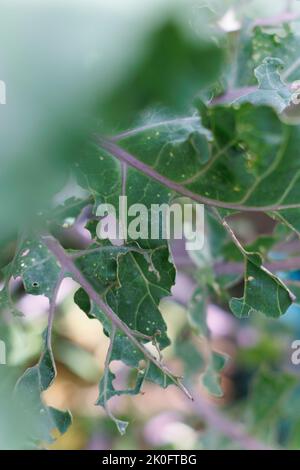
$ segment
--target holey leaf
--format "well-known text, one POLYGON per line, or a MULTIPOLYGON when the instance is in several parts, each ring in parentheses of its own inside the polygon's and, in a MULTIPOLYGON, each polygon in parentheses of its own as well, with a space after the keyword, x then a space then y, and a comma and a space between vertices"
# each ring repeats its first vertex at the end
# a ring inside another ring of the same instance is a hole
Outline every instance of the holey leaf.
MULTIPOLYGON (((75 261, 86 278, 103 297, 112 309, 133 332, 141 343, 151 343, 157 353, 170 344, 166 330, 166 325, 159 310, 160 299, 169 295, 175 279, 175 270, 170 258, 168 243, 163 238, 155 239, 148 237, 132 242, 129 235, 124 246, 112 246, 110 242, 98 240, 94 223, 87 226, 91 233, 95 244, 91 246, 86 254, 75 261)), ((110 154, 104 151, 95 143, 91 143, 81 160, 77 164, 76 171, 80 185, 90 191, 95 200, 95 211, 100 203, 109 203, 118 208, 120 195, 127 196, 128 207, 138 202, 146 207, 149 213, 148 226, 150 231, 151 218, 150 213, 152 204, 168 203, 173 195, 172 191, 145 175, 130 167, 126 168, 110 154)), ((81 288, 75 295, 75 301, 89 317, 96 318, 102 323, 105 333, 112 339, 104 375, 99 386, 99 397, 96 403, 105 407, 121 433, 125 431, 127 423, 117 419, 111 414, 106 404, 112 396, 139 393, 145 380, 151 381, 164 388, 178 381, 176 377, 166 373, 154 364, 146 362, 145 368, 140 368, 141 361, 145 362, 145 356, 138 348, 134 346, 129 338, 120 331, 113 332, 109 321, 81 288), (122 390, 117 390, 114 386, 114 375, 108 366, 115 360, 119 360, 135 370, 134 384, 122 390)), ((209 147, 206 136, 208 131, 203 130, 203 136, 196 139, 195 130, 200 128, 198 119, 192 119, 191 124, 187 124, 188 131, 181 132, 180 136, 182 144, 185 138, 192 137, 194 146, 199 147, 203 144, 206 152, 204 158, 209 158, 209 147)))
POLYGON ((23 240, 20 245, 14 259, 7 269, 7 270, 14 278, 21 276, 26 292, 35 295, 44 295, 51 299, 56 285, 59 274, 61 269, 55 257, 50 252, 43 242, 32 236, 23 240))
POLYGON ((101 379, 99 387, 99 396, 97 400, 96 405, 102 406, 107 410, 109 415, 115 423, 121 435, 125 434, 126 429, 128 425, 128 422, 116 418, 110 413, 108 408, 107 403, 109 399, 115 396, 130 395, 136 395, 140 393, 143 383, 145 376, 143 372, 139 372, 137 376, 135 387, 131 389, 118 390, 114 388, 113 382, 116 378, 115 374, 111 372, 108 365, 104 372, 104 377, 101 379))
MULTIPOLYGON (((300 159, 299 155, 300 135, 300 127, 283 123, 272 108, 245 103, 237 106, 226 106, 220 105, 208 108, 200 107, 202 125, 200 129, 195 116, 189 121, 178 120, 146 126, 117 136, 112 145, 100 139, 99 144, 105 147, 114 156, 128 163, 154 179, 181 194, 186 195, 202 202, 231 209, 274 210, 294 209, 300 206, 300 187, 298 183, 300 176, 300 159), (196 148, 189 137, 195 130, 196 125, 197 132, 206 137, 210 155, 207 164, 202 150, 196 148)), ((139 194, 139 187, 136 183, 136 190, 139 194)))
MULTIPOLYGON (((227 355, 213 350, 210 340, 210 332, 207 323, 207 307, 206 303, 207 297, 207 288, 206 284, 196 288, 189 305, 188 316, 189 322, 195 331, 200 337, 206 346, 206 351, 198 359, 197 353, 199 357, 199 351, 193 352, 194 356, 194 362, 196 357, 198 364, 197 371, 199 374, 202 385, 210 394, 216 397, 223 397, 223 391, 221 387, 221 374, 230 359, 227 355), (199 372, 199 366, 201 370, 199 372)), ((181 345, 187 350, 179 355, 184 361, 187 372, 195 366, 189 351, 193 345, 193 343, 187 341, 181 345), (191 361, 188 365, 186 358, 191 361)), ((195 378, 196 369, 193 375, 189 374, 191 377, 195 378)))
POLYGON ((86 278, 105 299, 114 312, 133 330, 148 336, 157 336, 157 340, 161 347, 166 347, 169 343, 166 332, 166 326, 158 307, 161 298, 168 296, 175 279, 175 270, 173 264, 169 262, 169 251, 166 243, 162 241, 160 246, 151 250, 141 250, 132 246, 124 246, 118 247, 106 244, 98 246, 76 259, 76 263, 86 278))
MULTIPOLYGON (((137 203, 142 204, 150 211, 153 204, 169 203, 176 194, 171 189, 141 173, 130 166, 124 167, 121 162, 114 158, 111 153, 104 150, 99 145, 97 141, 87 146, 80 160, 76 162, 75 173, 79 183, 83 188, 90 192, 95 200, 95 211, 100 203, 109 203, 118 208, 119 202, 119 196, 127 196, 127 207, 137 203)), ((178 168, 178 160, 182 158, 191 162, 190 172, 185 176, 191 176, 198 167, 207 164, 212 155, 212 133, 202 126, 199 117, 195 116, 190 118, 177 119, 154 123, 136 130, 119 135, 119 139, 124 141, 124 149, 127 141, 134 146, 132 150, 138 154, 143 151, 145 160, 152 166, 154 161, 160 161, 171 176, 178 168)), ((158 242, 146 236, 144 240, 139 240, 139 244, 149 248, 155 246, 158 242)), ((128 226, 133 218, 128 215, 128 226)), ((149 234, 150 232, 150 213, 149 215, 149 234)))
POLYGON ((19 380, 15 388, 16 397, 23 407, 29 414, 28 418, 32 426, 32 440, 38 442, 44 441, 49 442, 53 442, 53 433, 56 429, 61 433, 65 433, 71 423, 71 414, 67 411, 62 411, 46 405, 43 401, 41 396, 43 392, 49 388, 53 382, 56 376, 56 370, 53 356, 51 348, 48 343, 48 329, 43 333, 44 344, 42 354, 37 365, 26 370, 24 374, 19 380))
MULTIPOLYGON (((133 252, 127 247, 111 247, 108 252, 105 247, 99 247, 97 251, 77 259, 77 265, 82 271, 85 276, 100 294, 104 296, 107 302, 123 321, 133 330, 148 337, 156 336, 158 343, 162 349, 170 343, 166 333, 166 326, 158 307, 161 298, 168 296, 175 279, 175 271, 173 266, 168 260, 169 253, 167 247, 163 246, 145 254, 133 252)), ((91 309, 88 297, 80 290, 75 296, 75 301, 82 309, 92 317, 96 317, 104 323, 104 329, 108 329, 103 317, 95 308, 91 309)), ((120 348, 120 355, 127 350, 120 348)), ((133 359, 127 358, 129 366, 133 359)), ((126 353, 123 358, 126 359, 126 353)))
POLYGON ((262 64, 255 69, 255 73, 258 83, 258 89, 247 94, 235 101, 235 103, 242 103, 247 102, 259 105, 268 105, 272 107, 280 113, 290 104, 292 98, 292 94, 287 84, 283 83, 280 72, 284 69, 284 63, 278 58, 267 57, 263 60, 262 64))
POLYGON ((55 225, 60 226, 65 229, 71 227, 79 216, 84 208, 90 203, 92 202, 92 199, 83 199, 72 196, 65 200, 64 203, 58 205, 53 209, 49 215, 51 223, 55 225))
MULTIPOLYGON (((244 294, 242 299, 233 298, 230 302, 230 308, 235 315, 240 318, 247 317, 252 313, 258 312, 263 314, 268 317, 277 318, 285 314, 295 298, 294 296, 280 279, 269 271, 263 265, 263 259, 261 254, 247 251, 242 245, 231 228, 226 219, 221 216, 221 211, 214 209, 213 211, 216 217, 227 232, 236 249, 244 259, 245 266, 244 283, 244 294)), ((256 247, 256 243, 252 243, 252 248, 256 247)), ((259 243, 259 239, 256 241, 259 243)))
MULTIPOLYGON (((138 340, 142 343, 151 343, 156 350, 162 349, 170 344, 166 330, 166 325, 159 310, 160 299, 170 295, 170 291, 175 279, 175 271, 173 265, 169 261, 169 252, 167 244, 163 242, 157 247, 151 250, 142 250, 135 245, 119 246, 113 246, 106 242, 96 244, 84 255, 76 258, 76 264, 87 279, 102 296, 113 310, 132 331, 138 340)), ((96 318, 102 323, 105 333, 112 339, 105 374, 100 383, 97 403, 106 407, 106 402, 114 396, 139 393, 145 379, 164 387, 176 382, 176 378, 172 379, 154 364, 147 364, 145 368, 140 368, 141 361, 145 361, 145 356, 131 341, 127 336, 120 331, 113 331, 110 323, 102 312, 89 298, 82 288, 75 295, 75 303, 91 318, 96 318), (122 390, 115 389, 113 382, 115 377, 109 368, 109 364, 115 360, 120 360, 128 366, 136 370, 135 386, 122 390)), ((124 432, 127 424, 113 417, 120 432, 124 432)))
POLYGON ((252 313, 258 312, 270 317, 277 318, 285 313, 295 299, 293 295, 285 285, 281 282, 279 278, 272 274, 262 266, 262 259, 260 255, 256 253, 252 253, 244 252, 245 266, 244 295, 242 299, 233 298, 230 302, 230 308, 235 315, 240 318, 247 317, 252 313))
POLYGON ((221 373, 226 366, 229 359, 228 355, 221 354, 213 350, 210 356, 209 361, 205 370, 201 377, 202 382, 203 386, 207 389, 210 394, 216 397, 223 397, 224 393, 221 387, 221 373))
POLYGON ((241 37, 239 41, 239 50, 238 54, 236 86, 239 87, 255 85, 255 78, 253 75, 253 70, 261 65, 266 57, 275 57, 281 60, 285 64, 286 71, 290 70, 289 79, 291 82, 298 79, 299 71, 299 67, 290 68, 298 60, 299 43, 300 45, 298 28, 294 28, 287 24, 281 24, 271 25, 263 27, 256 26, 254 29, 248 28, 241 32, 241 37))

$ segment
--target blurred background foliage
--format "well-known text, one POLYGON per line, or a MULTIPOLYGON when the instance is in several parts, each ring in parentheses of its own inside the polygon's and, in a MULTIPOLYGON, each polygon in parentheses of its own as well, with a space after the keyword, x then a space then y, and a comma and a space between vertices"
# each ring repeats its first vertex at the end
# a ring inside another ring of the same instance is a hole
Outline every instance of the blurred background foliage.
MULTIPOLYGON (((231 72, 220 77, 221 70, 231 70, 230 46, 237 22, 279 15, 286 7, 287 1, 173 0, 41 1, 2 1, 0 20, 0 79, 7 83, 7 104, 0 107, 0 216, 1 266, 11 258, 17 231, 21 225, 33 226, 54 205, 53 196, 64 188, 69 180, 69 170, 79 156, 92 131, 112 134, 158 117, 188 113, 195 95, 209 96, 212 92, 211 82, 220 93, 232 80, 231 72), (225 29, 234 30, 225 36, 225 29)), ((176 388, 170 387, 165 391, 147 383, 143 395, 112 399, 112 409, 117 415, 131 422, 126 435, 121 437, 103 410, 93 405, 97 397, 99 379, 102 375, 108 341, 99 323, 86 317, 73 302, 72 295, 76 288, 72 281, 65 280, 60 294, 59 308, 54 327, 54 351, 59 375, 44 397, 47 403, 62 409, 70 409, 75 419, 68 432, 48 447, 52 449, 154 449, 241 448, 243 444, 208 424, 176 388)), ((208 322, 214 350, 225 352, 230 358, 222 373, 223 398, 211 399, 211 404, 245 424, 249 432, 271 445, 295 448, 300 447, 299 374, 299 368, 291 365, 291 342, 300 335, 299 308, 296 304, 285 317, 276 321, 256 316, 239 321, 227 311, 227 299, 220 294, 217 302, 208 304, 208 322)), ((31 423, 13 401, 12 387, 20 371, 37 362, 42 344, 41 334, 46 325, 48 304, 45 298, 26 295, 18 279, 13 287, 14 300, 24 317, 8 327, 1 319, 1 339, 6 340, 8 366, 0 365, 0 447, 23 448, 31 423)), ((164 301, 161 308, 172 338, 178 338, 166 351, 165 357, 178 373, 204 372, 201 339, 186 337, 187 305, 196 284, 202 280, 201 260, 193 259, 193 276, 185 264, 179 271, 173 297, 164 301)), ((239 217, 235 218, 235 228, 245 243, 250 243, 262 234, 272 236, 274 223, 265 216, 239 217)), ((246 56, 251 46, 246 38, 244 44, 244 66, 241 58, 236 85, 251 85, 256 58, 246 56)), ((128 370, 119 364, 114 364, 120 386, 128 381, 128 370)), ((76 245, 79 237, 67 228, 63 236, 76 245)), ((216 235, 211 235, 212 252, 217 249, 216 235)), ((201 385, 197 384, 195 392, 205 394, 201 385)), ((300 11, 300 4, 294 2, 293 11, 300 11)), ((295 271, 291 278, 299 280, 300 272, 295 271)), ((242 287, 239 283, 233 293, 241 293, 242 287)), ((7 306, 8 299, 1 298, 2 307, 7 306)))

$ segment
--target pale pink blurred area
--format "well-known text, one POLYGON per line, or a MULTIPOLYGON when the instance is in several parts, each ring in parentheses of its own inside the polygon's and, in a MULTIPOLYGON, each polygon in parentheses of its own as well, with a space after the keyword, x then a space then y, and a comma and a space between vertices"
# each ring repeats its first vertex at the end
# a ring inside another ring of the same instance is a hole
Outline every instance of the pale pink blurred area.
MULTIPOLYGON (((49 301, 47 297, 41 295, 37 296, 29 294, 26 294, 18 301, 17 306, 21 313, 23 313, 25 317, 25 320, 29 321, 47 314, 49 309, 49 301)), ((78 286, 73 280, 69 278, 65 278, 62 283, 58 294, 57 301, 57 305, 59 305, 69 296, 76 291, 78 286)))
POLYGON ((197 439, 197 434, 191 427, 184 423, 184 416, 177 412, 163 412, 153 417, 146 425, 144 429, 144 435, 145 439, 151 446, 158 447, 169 445, 173 445, 179 449, 187 449, 195 446, 197 439))
POLYGON ((224 336, 231 336, 235 334, 237 330, 237 322, 235 318, 227 312, 215 305, 209 304, 207 308, 207 323, 213 337, 224 336))
POLYGON ((195 281, 191 279, 191 277, 184 273, 179 271, 180 272, 177 272, 175 285, 172 288, 171 292, 175 301, 176 301, 183 305, 187 305, 191 298, 195 289, 196 285, 195 281))

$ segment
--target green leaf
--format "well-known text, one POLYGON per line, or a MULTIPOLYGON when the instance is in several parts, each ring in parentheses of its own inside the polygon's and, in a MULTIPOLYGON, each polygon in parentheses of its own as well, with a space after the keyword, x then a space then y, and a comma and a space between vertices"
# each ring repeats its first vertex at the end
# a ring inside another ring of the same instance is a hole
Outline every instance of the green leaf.
POLYGON ((283 224, 289 229, 296 233, 299 237, 300 235, 300 209, 289 209, 291 210, 286 210, 278 212, 272 212, 270 215, 283 224))
POLYGON ((186 339, 180 335, 179 335, 175 343, 175 349, 176 357, 180 358, 183 364, 184 368, 184 378, 187 383, 193 382, 196 375, 201 373, 201 372, 205 366, 205 361, 203 355, 196 346, 191 338, 186 339))
MULTIPOLYGON (((273 247, 277 240, 277 236, 265 235, 261 235, 255 239, 252 243, 245 245, 245 250, 250 253, 256 252, 261 256, 263 260, 265 260, 269 251, 273 247)), ((226 260, 230 260, 239 262, 243 260, 243 255, 233 242, 228 242, 223 248, 223 254, 226 260)))
POLYGON ((216 352, 212 352, 212 356, 208 365, 205 371, 201 377, 202 382, 203 386, 207 389, 210 394, 216 397, 221 397, 224 395, 223 391, 221 387, 221 378, 220 374, 226 365, 228 361, 228 356, 216 352))
POLYGON ((120 135, 119 140, 119 145, 123 148, 131 153, 137 158, 171 180, 175 182, 181 183, 187 179, 195 177, 195 173, 213 157, 210 146, 214 135, 209 130, 202 126, 199 118, 196 116, 191 118, 181 119, 167 120, 163 122, 154 123, 136 130, 131 133, 120 135), (196 139, 202 142, 202 145, 195 146, 196 139))
POLYGON ((228 362, 229 358, 226 354, 220 353, 212 350, 212 346, 210 340, 210 333, 207 324, 207 291, 206 286, 199 288, 197 288, 194 293, 189 306, 188 314, 188 318, 191 325, 202 338, 202 342, 204 343, 205 351, 200 355, 199 350, 193 351, 193 344, 190 342, 183 342, 182 346, 183 348, 187 347, 186 351, 181 353, 181 356, 185 362, 189 358, 190 360, 189 369, 186 364, 185 370, 188 372, 194 367, 194 377, 197 370, 204 369, 200 376, 202 384, 210 394, 216 397, 223 397, 223 391, 221 387, 221 373, 228 362), (193 360, 191 354, 193 353, 193 360))
POLYGON ((274 108, 280 114, 290 103, 292 98, 292 94, 287 84, 285 84, 282 80, 280 72, 282 72, 284 65, 282 61, 278 58, 266 57, 261 65, 255 69, 255 73, 258 83, 258 89, 243 96, 235 101, 234 103, 240 104, 247 102, 256 105, 267 105, 274 108))
MULTIPOLYGON (((169 255, 168 247, 165 243, 152 250, 139 250, 133 245, 116 247, 106 243, 102 246, 98 243, 90 252, 76 259, 76 264, 87 279, 104 298, 112 309, 133 332, 142 343, 152 342, 157 349, 162 349, 169 345, 169 340, 166 333, 166 326, 158 307, 161 298, 170 295, 170 290, 174 282, 175 273, 173 265, 168 261, 169 255)), ((145 359, 143 354, 131 341, 126 335, 119 331, 112 334, 111 326, 104 314, 90 300, 86 293, 81 288, 75 295, 75 301, 81 309, 85 311, 90 318, 97 318, 103 325, 105 333, 111 337, 111 343, 107 367, 99 387, 99 397, 97 403, 106 407, 106 403, 111 397, 127 394, 134 395, 139 393, 145 379, 164 387, 176 383, 177 378, 172 379, 154 364, 148 364, 145 371, 140 369, 140 362, 145 359), (115 376, 109 369, 109 364, 115 360, 121 360, 124 364, 137 370, 137 374, 133 388, 116 390, 113 383, 115 376)), ((127 424, 111 415, 121 433, 125 431, 127 424)))
MULTIPOLYGON (((280 59, 285 65, 287 70, 298 59, 299 35, 296 29, 287 24, 280 24, 263 27, 256 26, 255 28, 244 28, 242 31, 237 60, 237 74, 236 87, 240 86, 255 85, 255 79, 253 75, 253 70, 259 66, 267 57, 275 57, 280 59)), ((291 80, 297 79, 297 68, 291 76, 291 80)))
POLYGON ((49 388, 53 382, 56 376, 56 370, 52 350, 48 344, 47 333, 46 329, 43 335, 44 343, 42 354, 38 364, 26 370, 22 377, 18 381, 15 392, 19 401, 28 412, 29 414, 28 418, 31 422, 34 428, 32 432, 32 439, 36 441, 42 441, 53 442, 53 433, 56 429, 61 433, 65 433, 70 425, 72 419, 69 411, 62 411, 46 405, 43 401, 41 396, 43 392, 49 388))
POLYGON ((104 406, 106 401, 115 396, 130 395, 135 395, 139 394, 145 378, 145 375, 141 370, 137 375, 135 387, 131 389, 119 390, 114 388, 113 382, 116 378, 115 374, 113 374, 109 369, 108 373, 108 377, 106 389, 104 383, 104 378, 101 379, 99 387, 99 396, 96 403, 98 405, 104 406))
POLYGON ((189 120, 179 120, 147 126, 119 136, 118 145, 130 153, 134 158, 137 169, 140 161, 165 179, 167 185, 176 183, 179 192, 184 194, 188 191, 195 199, 199 196, 210 203, 233 209, 250 208, 260 210, 264 208, 276 210, 299 204, 299 192, 297 182, 300 177, 300 165, 298 154, 300 139, 299 126, 287 125, 280 121, 275 111, 265 106, 256 106, 247 103, 234 107, 216 106, 201 112, 206 131, 196 118, 189 120), (209 132, 209 142, 213 137, 211 157, 207 164, 202 164, 187 136, 196 129, 200 133, 209 132))
POLYGON ((291 280, 287 281, 288 288, 292 291, 292 293, 295 297, 295 301, 294 299, 295 304, 300 305, 300 282, 298 281, 291 280))
POLYGON ((259 254, 245 252, 245 264, 246 262, 244 289, 244 295, 242 299, 233 298, 230 302, 230 307, 233 313, 239 318, 248 317, 250 314, 258 312, 270 317, 277 318, 284 314, 293 302, 294 298, 292 294, 279 278, 271 273, 262 266, 262 260, 259 254))
POLYGON ((26 238, 21 244, 11 266, 8 267, 11 275, 15 278, 19 276, 22 278, 26 292, 35 295, 44 295, 51 299, 54 291, 61 268, 55 258, 41 241, 33 237, 31 238, 26 238))
POLYGON ((2 290, 0 292, 0 301, 1 309, 3 312, 7 311, 11 314, 17 317, 22 316, 22 314, 16 307, 11 297, 9 289, 9 286, 4 286, 2 290))
POLYGON ((88 190, 92 197, 94 198, 96 207, 101 203, 113 204, 117 207, 122 183, 120 163, 112 158, 105 152, 99 149, 95 143, 89 142, 86 146, 80 159, 75 164, 75 173, 79 183, 84 189, 88 190))
POLYGON ((51 222, 61 226, 64 228, 68 228, 72 227, 81 213, 84 208, 91 202, 91 199, 82 199, 75 197, 70 197, 61 204, 55 207, 55 209, 50 212, 49 217, 51 222))
POLYGON ((198 287, 195 291, 189 305, 188 314, 189 321, 191 325, 195 328, 198 334, 206 336, 208 335, 208 329, 206 319, 207 297, 207 292, 205 288, 198 287))
POLYGON ((174 267, 169 261, 169 253, 167 245, 164 243, 159 247, 144 253, 135 252, 131 246, 100 246, 92 253, 81 256, 76 260, 76 264, 84 275, 104 298, 117 315, 133 330, 150 337, 157 336, 158 342, 162 348, 166 347, 169 343, 166 332, 166 327, 158 307, 160 300, 164 297, 170 295, 170 289, 174 283, 175 275, 174 267))

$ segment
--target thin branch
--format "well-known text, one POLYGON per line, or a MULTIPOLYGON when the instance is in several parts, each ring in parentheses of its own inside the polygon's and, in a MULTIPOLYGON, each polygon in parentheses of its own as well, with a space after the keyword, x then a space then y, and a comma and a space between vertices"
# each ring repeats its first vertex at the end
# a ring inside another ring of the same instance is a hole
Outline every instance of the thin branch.
POLYGON ((111 359, 114 342, 116 331, 116 326, 112 324, 112 326, 110 336, 110 342, 105 361, 104 372, 104 376, 103 381, 104 379, 103 388, 104 388, 103 395, 104 396, 103 403, 104 408, 108 416, 116 423, 118 421, 111 411, 109 405, 108 407, 107 393, 109 374, 109 370, 111 359))
POLYGON ((250 435, 241 423, 237 423, 228 418, 206 399, 206 398, 199 396, 199 393, 194 393, 195 399, 192 405, 193 412, 201 418, 212 428, 240 445, 243 449, 250 450, 272 450, 272 448, 259 441, 250 435))
POLYGON ((150 123, 121 133, 110 138, 111 142, 117 142, 123 139, 134 136, 138 134, 149 130, 154 129, 160 126, 169 126, 185 124, 194 124, 200 122, 199 116, 194 116, 190 117, 186 117, 166 120, 164 121, 150 123))
MULTIPOLYGON (((244 87, 228 89, 226 92, 221 95, 217 96, 211 100, 210 105, 229 104, 233 104, 237 100, 245 96, 258 90, 258 86, 254 85, 252 86, 244 87)), ((283 80, 287 80, 294 71, 300 67, 300 57, 292 64, 283 72, 282 72, 281 76, 283 80)), ((292 84, 290 83, 286 83, 286 87, 290 88, 292 84)))
POLYGON ((57 280, 52 296, 49 302, 49 311, 48 320, 47 337, 46 341, 47 343, 47 347, 48 347, 50 351, 52 348, 51 344, 52 334, 52 330, 55 313, 56 307, 57 298, 60 287, 65 275, 65 271, 62 269, 57 280))
MULTIPOLYGON (((111 252, 116 246, 113 246, 109 245, 107 246, 101 246, 93 248, 88 248, 84 250, 76 250, 75 252, 71 252, 69 256, 73 259, 77 259, 84 256, 95 253, 106 252, 104 251, 109 251, 111 252)), ((117 245, 118 250, 122 249, 127 252, 132 252, 140 254, 144 256, 148 259, 148 250, 131 246, 126 246, 120 245, 122 246, 118 246, 117 245)))
MULTIPOLYGON (((264 263, 264 266, 269 270, 273 272, 284 271, 293 271, 300 270, 300 258, 288 259, 264 263)), ((244 271, 244 264, 237 262, 219 262, 214 265, 215 272, 219 275, 242 274, 244 271)))
POLYGON ((229 235, 235 245, 242 254, 246 255, 246 252, 244 248, 229 225, 225 219, 226 218, 221 217, 217 209, 213 208, 213 211, 217 218, 229 235))
POLYGON ((50 235, 44 235, 42 238, 44 243, 56 258, 64 270, 72 276, 81 286, 86 292, 92 300, 102 311, 115 327, 124 333, 138 349, 142 352, 144 356, 167 376, 185 393, 188 398, 192 399, 191 395, 180 381, 173 373, 169 371, 167 367, 159 362, 137 339, 135 335, 132 331, 115 313, 96 291, 90 283, 76 266, 73 261, 65 252, 65 251, 58 241, 50 235))
POLYGON ((183 186, 170 180, 166 177, 161 175, 155 170, 149 166, 135 158, 135 157, 111 141, 100 137, 96 137, 96 140, 100 146, 120 161, 127 163, 131 167, 135 168, 151 178, 159 182, 166 187, 176 192, 197 202, 211 206, 241 211, 256 212, 268 212, 299 208, 300 208, 300 204, 260 206, 248 206, 211 199, 195 193, 183 186))
POLYGON ((258 87, 256 86, 248 86, 250 87, 245 87, 230 89, 223 94, 212 99, 213 100, 209 103, 212 105, 216 105, 220 104, 231 103, 244 96, 251 93, 256 91, 258 87))

